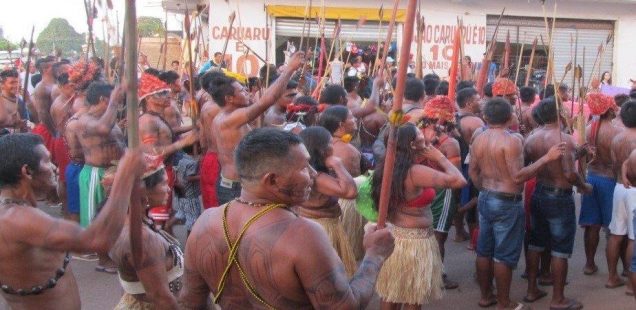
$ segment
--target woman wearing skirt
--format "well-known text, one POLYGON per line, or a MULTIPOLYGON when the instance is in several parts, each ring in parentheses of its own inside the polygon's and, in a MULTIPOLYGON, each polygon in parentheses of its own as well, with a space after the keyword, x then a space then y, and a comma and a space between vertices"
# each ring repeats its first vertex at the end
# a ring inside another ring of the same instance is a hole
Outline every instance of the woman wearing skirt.
MULTIPOLYGON (((435 187, 459 188, 467 184, 459 170, 447 160, 441 152, 434 148, 415 125, 408 123, 398 128, 396 157, 389 201, 388 221, 393 227, 393 235, 395 239, 395 250, 383 265, 377 280, 376 290, 382 301, 382 309, 420 309, 421 305, 441 298, 443 290, 442 271, 442 262, 437 242, 432 231, 432 215, 429 206, 435 197, 435 187), (420 164, 423 161, 434 163, 441 169, 441 172, 420 164)), ((372 184, 373 188, 372 196, 377 207, 380 196, 380 191, 383 174, 384 163, 380 162, 373 176, 372 184)))

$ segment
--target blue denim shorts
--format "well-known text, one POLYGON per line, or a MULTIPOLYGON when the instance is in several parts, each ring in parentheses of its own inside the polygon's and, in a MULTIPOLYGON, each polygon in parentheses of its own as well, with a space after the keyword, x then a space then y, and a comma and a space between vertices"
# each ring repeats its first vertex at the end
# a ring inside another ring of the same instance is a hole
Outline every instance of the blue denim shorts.
POLYGON ((481 257, 492 257, 495 262, 503 263, 513 269, 517 266, 522 249, 525 231, 525 217, 522 199, 504 199, 492 192, 483 190, 479 194, 478 202, 479 224, 480 225, 476 251, 477 255, 481 257))
POLYGON ((592 193, 586 195, 582 195, 582 202, 579 220, 579 225, 583 226, 590 225, 601 225, 607 228, 609 225, 611 220, 613 207, 613 198, 616 181, 613 179, 597 175, 589 172, 586 181, 594 187, 592 193))
POLYGON ((543 251, 549 243, 551 250, 551 254, 556 257, 567 258, 571 257, 573 250, 576 227, 575 205, 572 193, 566 193, 556 194, 550 191, 538 183, 532 199, 530 239, 528 249, 534 251, 543 251))

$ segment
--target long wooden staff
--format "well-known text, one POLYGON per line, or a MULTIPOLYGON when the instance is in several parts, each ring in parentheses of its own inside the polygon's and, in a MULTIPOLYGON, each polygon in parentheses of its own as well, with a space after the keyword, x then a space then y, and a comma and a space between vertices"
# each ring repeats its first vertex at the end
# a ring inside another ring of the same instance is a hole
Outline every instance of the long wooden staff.
POLYGON ((406 82, 406 75, 409 62, 408 62, 413 35, 417 0, 409 0, 407 6, 406 17, 400 53, 400 60, 398 64, 398 68, 397 81, 392 109, 393 120, 390 123, 383 174, 379 204, 378 228, 385 228, 388 211, 388 206, 391 195, 391 187, 393 176, 393 170, 396 158, 397 132, 397 127, 400 125, 401 117, 394 117, 397 115, 402 115, 402 105, 406 82))
POLYGON ((164 37, 162 49, 163 59, 162 70, 166 70, 167 65, 168 49, 168 40, 167 21, 167 11, 165 12, 164 31, 164 37))
POLYGON ((184 21, 184 26, 186 33, 187 38, 186 40, 188 48, 187 54, 188 56, 188 72, 190 76, 189 80, 190 100, 190 109, 192 120, 192 124, 196 126, 198 118, 199 112, 198 102, 194 99, 194 70, 192 54, 191 30, 190 13, 186 13, 184 21))
MULTIPOLYGON (((557 86, 554 71, 554 56, 553 45, 554 31, 556 20, 557 5, 555 2, 554 7, 552 23, 552 31, 548 32, 549 40, 549 54, 548 69, 547 73, 549 77, 550 76, 556 92, 560 86, 560 82, 557 86)), ((555 99, 557 118, 557 125, 559 129, 559 138, 561 143, 563 140, 562 136, 561 123, 561 116, 560 112, 561 100, 560 96, 555 92, 555 99)), ((563 80, 567 74, 567 67, 572 67, 570 62, 566 68, 566 75, 563 76, 563 80)), ((547 16, 545 16, 546 24, 547 28, 547 16)), ((545 13, 545 7, 546 6, 542 5, 544 10, 545 13)), ((547 84, 547 78, 546 81, 547 84)))
MULTIPOLYGON (((139 146, 138 125, 138 96, 137 73, 137 46, 135 40, 137 37, 137 24, 135 0, 126 0, 125 22, 126 38, 126 80, 128 84, 126 100, 127 107, 128 135, 128 148, 135 148, 139 146)), ((133 262, 136 267, 140 267, 142 263, 143 259, 142 228, 142 215, 141 202, 138 196, 131 199, 130 212, 130 239, 133 262)))
MULTIPOLYGON (((587 85, 588 89, 590 88, 592 83, 594 79, 594 75, 596 71, 597 65, 601 56, 602 56, 603 48, 603 44, 601 43, 598 48, 596 57, 591 71, 589 77, 588 83, 587 85)), ((598 69, 599 69, 600 72, 600 66, 598 69)))
POLYGON ((494 52, 494 48, 496 44, 496 36, 503 16, 505 12, 506 8, 504 7, 500 15, 498 20, 491 40, 489 45, 487 46, 485 54, 483 58, 476 85, 476 87, 481 97, 484 95, 484 85, 486 84, 488 72, 489 70, 490 64, 492 60, 492 55, 494 52))
POLYGON ((27 93, 30 73, 30 68, 32 53, 33 48, 33 44, 34 26, 32 26, 32 30, 28 47, 27 59, 25 73, 25 77, 23 87, 23 92, 22 97, 25 102, 27 101, 27 97, 28 91, 27 93))
MULTIPOLYGON (((576 80, 578 73, 580 73, 578 65, 578 29, 576 32, 576 36, 571 36, 571 41, 573 41, 573 46, 574 46, 572 58, 574 66, 574 69, 572 73, 572 83, 571 81, 572 86, 571 107, 570 111, 571 115, 570 115, 572 119, 574 117, 573 113, 573 109, 575 100, 576 80)), ((571 126, 570 129, 574 129, 571 126)))
POLYGON ((508 31, 506 37, 506 39, 504 49, 503 65, 502 70, 509 70, 510 66, 511 43, 510 40, 510 31, 508 31))
MULTIPOLYGON (((373 76, 373 74, 375 71, 378 65, 380 57, 380 49, 381 37, 382 23, 384 15, 383 4, 382 4, 378 12, 379 20, 378 27, 378 31, 376 54, 375 60, 372 68, 370 68, 369 75, 369 76, 373 76)), ((386 51, 386 46, 385 49, 386 51)))
POLYGON ((230 37, 231 37, 233 24, 235 20, 236 16, 236 12, 234 11, 230 14, 229 18, 229 22, 228 35, 225 40, 223 48, 222 57, 222 64, 224 64, 226 68, 228 64, 225 64, 225 56, 227 49, 230 37))
POLYGON ((453 52, 452 56, 450 72, 449 77, 449 83, 448 96, 453 102, 455 98, 459 65, 461 60, 460 55, 461 28, 459 22, 458 22, 454 32, 453 43, 453 52))
MULTIPOLYGON (((382 54, 378 61, 381 65, 379 73, 382 74, 386 66, 386 58, 388 55, 389 46, 392 40, 398 8, 400 0, 395 0, 390 21, 388 26, 386 38, 384 42, 384 49, 382 54)), ((400 67, 402 62, 408 65, 408 61, 410 53, 410 48, 404 59, 399 59, 400 67)), ((404 32, 409 31, 412 35, 414 25, 414 21, 410 24, 411 29, 407 29, 405 28, 404 32)), ((409 27, 406 23, 403 27, 409 27)), ((411 46, 411 42, 409 42, 409 47, 411 46)), ((411 13, 415 14, 415 10, 411 13)), ((402 56, 403 52, 399 55, 402 56)), ((404 48, 404 45, 401 46, 404 48)), ((403 72, 406 74, 406 71, 403 72)))
POLYGON ((418 9, 417 28, 417 40, 416 59, 415 74, 418 79, 423 79, 423 43, 424 23, 424 19, 421 14, 421 10, 418 9))
POLYGON ((303 45, 304 40, 306 35, 305 32, 307 24, 308 16, 309 16, 310 4, 310 0, 308 0, 306 3, 304 15, 303 20, 303 24, 302 33, 300 41, 298 48, 299 51, 302 51, 303 45))
POLYGON ((538 40, 535 36, 532 47, 530 58, 527 71, 526 72, 526 76, 524 84, 525 87, 529 86, 529 81, 533 71, 533 66, 536 49, 538 41, 538 40))

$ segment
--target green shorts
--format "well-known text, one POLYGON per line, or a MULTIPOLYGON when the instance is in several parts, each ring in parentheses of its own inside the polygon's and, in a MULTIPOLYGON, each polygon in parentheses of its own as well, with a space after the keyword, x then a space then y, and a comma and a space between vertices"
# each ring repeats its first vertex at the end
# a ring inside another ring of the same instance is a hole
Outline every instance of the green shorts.
POLYGON ((450 229, 455 213, 457 209, 457 198, 454 194, 452 189, 436 189, 436 196, 430 207, 433 215, 433 229, 438 232, 447 233, 450 229))

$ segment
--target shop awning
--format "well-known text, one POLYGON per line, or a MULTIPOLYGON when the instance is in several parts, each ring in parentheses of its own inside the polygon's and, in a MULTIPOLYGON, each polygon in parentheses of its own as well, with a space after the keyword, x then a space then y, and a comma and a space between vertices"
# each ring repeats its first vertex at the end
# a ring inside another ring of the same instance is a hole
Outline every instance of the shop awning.
MULTIPOLYGON (((379 8, 364 8, 342 7, 324 7, 325 19, 359 20, 364 19, 371 21, 380 21, 379 8)), ((277 5, 267 5, 266 9, 269 14, 275 17, 286 17, 305 18, 305 6, 277 5)), ((392 7, 384 7, 383 18, 383 22, 391 21, 392 7)), ((322 16, 322 7, 312 7, 309 16, 314 19, 317 16, 322 16)), ((406 15, 406 10, 402 9, 398 9, 396 16, 396 22, 404 22, 406 15)))

